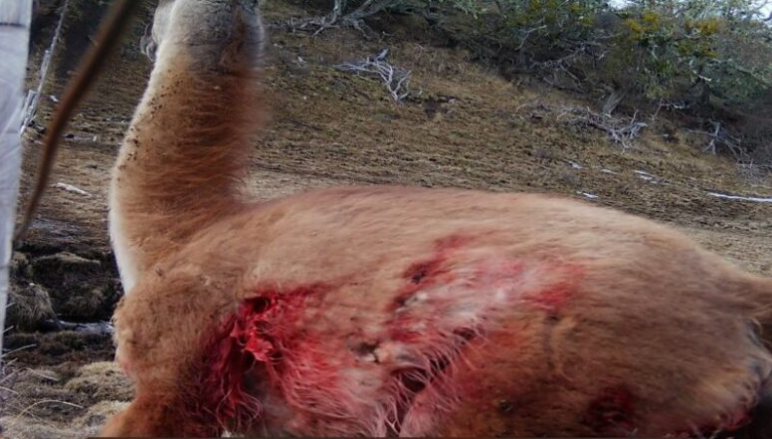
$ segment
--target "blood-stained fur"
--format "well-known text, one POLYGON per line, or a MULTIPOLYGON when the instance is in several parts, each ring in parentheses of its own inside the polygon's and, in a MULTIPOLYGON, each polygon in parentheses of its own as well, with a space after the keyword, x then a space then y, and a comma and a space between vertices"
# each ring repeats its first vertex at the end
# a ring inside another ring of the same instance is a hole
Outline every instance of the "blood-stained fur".
POLYGON ((265 104, 256 79, 264 37, 257 15, 245 1, 235 0, 163 0, 155 20, 156 65, 115 167, 111 199, 111 231, 127 293, 115 315, 118 358, 137 383, 137 398, 105 426, 104 436, 212 436, 228 431, 261 435, 336 436, 563 436, 674 435, 719 429, 741 429, 756 437, 768 437, 769 427, 759 423, 769 410, 772 358, 760 339, 760 327, 771 323, 772 281, 742 271, 669 228, 631 215, 553 196, 383 186, 334 188, 262 203, 249 202, 240 190, 251 133, 265 104))

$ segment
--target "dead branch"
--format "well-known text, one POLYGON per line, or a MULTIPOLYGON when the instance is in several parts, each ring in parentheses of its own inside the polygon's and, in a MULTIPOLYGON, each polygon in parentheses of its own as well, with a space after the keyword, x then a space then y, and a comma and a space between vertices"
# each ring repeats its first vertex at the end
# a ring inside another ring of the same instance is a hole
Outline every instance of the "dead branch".
POLYGON ((608 134, 610 138, 613 142, 621 144, 624 149, 630 149, 632 141, 636 139, 644 128, 648 126, 648 123, 638 120, 638 112, 634 113, 632 117, 628 118, 624 117, 613 117, 607 114, 599 114, 594 112, 587 108, 583 109, 571 108, 563 112, 559 118, 566 114, 575 114, 574 118, 568 120, 569 123, 587 126, 600 130, 608 134))
POLYGON ((40 101, 40 97, 47 78, 50 65, 58 43, 69 4, 69 0, 65 0, 55 32, 50 45, 44 53, 41 65, 39 71, 37 89, 29 91, 24 102, 23 119, 21 129, 22 134, 34 119, 37 113, 37 109, 40 101))
POLYGON ((710 139, 703 151, 716 155, 722 150, 729 152, 739 164, 746 164, 752 161, 741 145, 742 139, 731 134, 727 131, 723 124, 717 121, 711 120, 709 122, 712 128, 712 131, 699 131, 693 130, 691 131, 705 135, 710 139))
POLYGON ((352 27, 358 30, 367 36, 369 28, 364 22, 365 18, 372 16, 399 2, 399 0, 366 0, 358 7, 350 12, 346 13, 349 4, 349 0, 335 0, 333 8, 331 12, 324 16, 311 18, 298 21, 294 20, 290 20, 287 25, 291 31, 303 31, 310 32, 315 36, 328 29, 343 27, 352 27))
POLYGON ((357 63, 344 63, 336 66, 337 69, 346 72, 365 75, 378 78, 382 81, 390 95, 397 103, 402 103, 405 98, 411 93, 409 83, 412 72, 392 65, 386 60, 389 54, 389 49, 385 49, 376 56, 357 63))
MULTIPOLYGON (((534 33, 547 28, 547 25, 541 25, 536 27, 522 31, 522 38, 520 44, 514 50, 519 51, 523 49, 531 35, 534 33)), ((540 23, 544 21, 540 20, 540 23)))
POLYGON ((721 123, 710 121, 714 126, 714 131, 708 134, 711 138, 710 142, 707 147, 702 150, 705 151, 710 151, 713 155, 717 155, 717 147, 716 145, 720 135, 721 129, 721 123))

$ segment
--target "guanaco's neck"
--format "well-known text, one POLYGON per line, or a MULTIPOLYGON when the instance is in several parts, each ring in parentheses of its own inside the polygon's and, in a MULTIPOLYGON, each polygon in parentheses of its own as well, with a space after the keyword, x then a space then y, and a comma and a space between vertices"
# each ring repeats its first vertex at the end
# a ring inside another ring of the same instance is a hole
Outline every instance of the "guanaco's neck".
POLYGON ((256 125, 260 99, 256 92, 254 61, 249 54, 236 53, 242 45, 233 39, 213 42, 207 46, 187 46, 183 43, 168 40, 160 45, 157 60, 145 93, 122 146, 113 174, 110 198, 110 231, 125 290, 129 292, 140 275, 157 261, 186 243, 192 234, 211 224, 244 208, 240 187, 247 165, 248 137, 256 125))

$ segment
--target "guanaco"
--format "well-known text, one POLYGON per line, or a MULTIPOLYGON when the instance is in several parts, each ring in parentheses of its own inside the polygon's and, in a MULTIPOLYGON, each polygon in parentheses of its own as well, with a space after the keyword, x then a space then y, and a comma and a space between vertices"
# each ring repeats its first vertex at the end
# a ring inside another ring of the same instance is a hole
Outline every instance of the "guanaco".
POLYGON ((110 201, 110 230, 126 293, 115 314, 117 359, 136 385, 136 398, 105 425, 103 437, 216 436, 228 431, 242 434, 308 436, 651 436, 696 434, 720 429, 769 438, 772 357, 758 334, 771 323, 772 281, 743 271, 670 228, 638 217, 557 196, 384 186, 337 188, 313 191, 263 203, 251 202, 242 190, 251 133, 260 125, 266 104, 258 86, 265 34, 253 2, 242 0, 161 0, 151 32, 156 51, 154 69, 114 167, 110 201))

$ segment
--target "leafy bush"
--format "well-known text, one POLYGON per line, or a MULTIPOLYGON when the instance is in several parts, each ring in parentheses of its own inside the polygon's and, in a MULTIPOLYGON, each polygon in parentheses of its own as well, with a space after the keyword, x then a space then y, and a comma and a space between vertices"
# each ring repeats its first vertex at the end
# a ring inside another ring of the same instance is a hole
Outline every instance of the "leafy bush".
POLYGON ((745 105, 769 87, 772 74, 768 66, 772 56, 772 46, 768 43, 772 34, 765 24, 748 16, 753 5, 751 1, 660 0, 639 2, 621 11, 620 15, 624 20, 610 47, 604 73, 620 82, 619 74, 638 93, 651 100, 671 101, 708 107, 712 97, 718 97, 730 105, 745 105))

